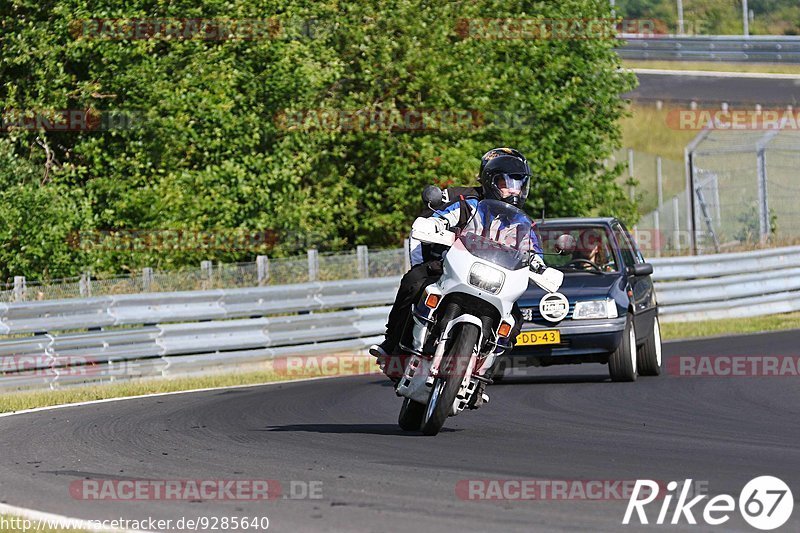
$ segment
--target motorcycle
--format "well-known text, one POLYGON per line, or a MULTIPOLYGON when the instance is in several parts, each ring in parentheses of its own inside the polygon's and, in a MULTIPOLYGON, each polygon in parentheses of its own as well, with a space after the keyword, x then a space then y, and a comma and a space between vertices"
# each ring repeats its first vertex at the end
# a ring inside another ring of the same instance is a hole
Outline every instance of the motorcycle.
MULTIPOLYGON (((563 272, 542 265, 531 249, 531 220, 522 211, 502 201, 486 199, 479 202, 474 213, 463 228, 449 231, 441 220, 418 217, 412 228, 412 237, 424 243, 448 247, 443 260, 443 274, 437 282, 425 287, 417 303, 412 308, 400 345, 404 358, 401 375, 395 386, 396 394, 404 398, 398 421, 401 429, 411 431, 421 430, 424 435, 437 435, 448 417, 457 415, 467 408, 482 404, 484 386, 491 383, 488 373, 496 358, 511 346, 510 334, 515 324, 511 311, 514 304, 525 291, 530 280, 549 292, 556 292, 563 281, 563 272)), ((426 190, 423 197, 436 198, 426 190)), ((462 199, 462 209, 468 209, 462 199)))

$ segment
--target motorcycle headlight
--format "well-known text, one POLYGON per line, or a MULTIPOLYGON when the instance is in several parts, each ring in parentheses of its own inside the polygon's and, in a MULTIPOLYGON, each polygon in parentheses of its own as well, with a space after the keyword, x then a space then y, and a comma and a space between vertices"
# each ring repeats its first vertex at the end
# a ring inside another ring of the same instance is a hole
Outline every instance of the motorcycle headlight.
POLYGON ((469 284, 492 294, 497 294, 503 286, 505 275, 502 271, 487 265, 480 263, 475 263, 470 270, 469 279, 469 284))
POLYGON ((578 301, 575 306, 572 318, 576 320, 583 319, 617 318, 618 314, 615 300, 610 299, 603 300, 578 301))

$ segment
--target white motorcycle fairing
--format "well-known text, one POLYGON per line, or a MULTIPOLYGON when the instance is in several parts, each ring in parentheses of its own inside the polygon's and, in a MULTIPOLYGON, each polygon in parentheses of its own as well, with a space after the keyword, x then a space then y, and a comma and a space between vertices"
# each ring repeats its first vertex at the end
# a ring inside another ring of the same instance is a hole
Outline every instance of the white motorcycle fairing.
POLYGON ((412 237, 422 242, 450 246, 443 256, 443 273, 437 282, 426 287, 421 299, 412 307, 410 328, 405 331, 400 346, 408 358, 403 374, 395 388, 397 394, 408 399, 401 410, 400 426, 411 431, 420 423, 423 434, 434 435, 440 430, 446 418, 457 414, 471 404, 481 382, 491 382, 486 373, 493 365, 496 357, 510 347, 509 335, 516 324, 512 312, 515 303, 527 289, 529 281, 533 281, 549 292, 558 290, 564 275, 552 269, 542 269, 543 261, 531 257, 532 224, 528 216, 516 208, 500 201, 484 199, 480 201, 468 222, 457 235, 447 230, 447 222, 434 218, 417 218, 412 229, 412 237), (466 350, 471 346, 472 353, 457 354, 451 350, 455 343, 461 343, 459 349, 466 350), (414 402, 424 406, 424 412, 413 406, 414 402), (439 372, 444 360, 447 367, 446 372, 439 372), (458 376, 460 383, 452 382, 452 376, 458 376), (431 339, 431 331, 439 332, 431 339))
MULTIPOLYGON (((445 255, 443 263, 443 274, 430 292, 441 294, 443 299, 447 294, 460 293, 469 294, 490 303, 498 310, 503 322, 508 322, 512 327, 516 324, 511 312, 514 304, 527 289, 530 271, 526 268, 514 270, 506 269, 496 264, 484 261, 476 257, 468 251, 461 240, 456 240, 450 249, 445 255), (469 283, 470 273, 475 264, 481 264, 499 271, 503 273, 503 284, 496 294, 479 288, 469 283)), ((434 377, 448 345, 453 328, 458 324, 467 322, 476 325, 480 332, 478 347, 483 345, 483 324, 480 317, 467 313, 454 318, 445 326, 437 344, 436 351, 432 359, 417 355, 412 356, 396 389, 398 395, 409 398, 420 403, 426 403, 430 395, 434 377)), ((477 382, 472 377, 476 357, 473 356, 455 404, 461 407, 453 409, 457 412, 464 408, 477 382)), ((414 331, 414 346, 422 348, 426 339, 417 338, 417 334, 427 333, 427 329, 417 320, 414 331)), ((495 357, 491 352, 479 369, 484 371, 493 365, 495 357)))

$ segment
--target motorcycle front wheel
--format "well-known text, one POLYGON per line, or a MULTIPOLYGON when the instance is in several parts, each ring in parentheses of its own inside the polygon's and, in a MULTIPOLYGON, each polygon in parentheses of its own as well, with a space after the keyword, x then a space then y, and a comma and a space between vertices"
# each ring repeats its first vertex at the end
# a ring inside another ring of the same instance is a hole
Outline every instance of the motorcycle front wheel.
POLYGON ((433 436, 438 434, 449 415, 467 370, 468 364, 479 338, 479 331, 476 325, 468 323, 461 323, 455 333, 455 338, 442 360, 440 367, 440 376, 434 380, 433 387, 422 421, 422 431, 424 435, 433 436))
POLYGON ((426 405, 412 400, 408 398, 405 398, 398 419, 398 423, 401 428, 406 431, 415 431, 420 429, 426 410, 426 405))

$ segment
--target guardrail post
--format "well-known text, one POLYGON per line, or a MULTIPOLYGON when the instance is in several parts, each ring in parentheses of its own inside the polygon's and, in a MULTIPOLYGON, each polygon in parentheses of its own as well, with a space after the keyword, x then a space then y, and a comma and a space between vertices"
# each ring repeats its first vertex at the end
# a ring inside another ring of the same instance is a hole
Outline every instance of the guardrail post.
POLYGON ((23 276, 14 276, 14 287, 13 294, 15 302, 19 302, 24 301, 26 292, 26 278, 23 276))
POLYGON ((142 283, 144 292, 149 292, 152 290, 153 276, 153 269, 150 267, 144 267, 142 271, 142 283))
POLYGON ((404 272, 410 270, 411 266, 410 245, 410 239, 406 238, 403 242, 404 254, 404 272))
POLYGON ((79 292, 81 297, 91 297, 91 276, 89 272, 84 272, 81 276, 79 282, 79 292))
POLYGON ((308 257, 308 277, 310 282, 317 281, 318 277, 319 264, 318 257, 318 253, 316 249, 310 249, 307 251, 308 257))
POLYGON ((258 284, 260 287, 268 283, 269 277, 269 261, 268 257, 263 255, 259 255, 256 259, 257 272, 258 284))
POLYGON ((359 278, 369 278, 369 265, 368 246, 364 245, 358 245, 356 251, 357 257, 359 278))

